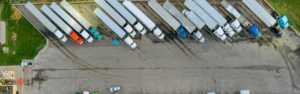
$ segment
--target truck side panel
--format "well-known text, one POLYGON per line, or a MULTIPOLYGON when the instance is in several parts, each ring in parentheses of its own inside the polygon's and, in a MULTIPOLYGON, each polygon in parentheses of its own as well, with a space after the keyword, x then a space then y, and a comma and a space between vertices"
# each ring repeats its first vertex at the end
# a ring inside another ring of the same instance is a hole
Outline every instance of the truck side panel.
POLYGON ((171 26, 173 30, 175 30, 179 29, 180 25, 180 23, 171 15, 155 0, 149 0, 148 3, 148 4, 158 15, 164 19, 164 21, 165 21, 171 26))
POLYGON ((191 34, 196 28, 196 26, 191 23, 179 10, 168 1, 166 1, 163 5, 164 8, 172 15, 176 18, 187 31, 191 34))
POLYGON ((199 15, 197 16, 203 20, 201 21, 204 21, 207 26, 210 30, 212 30, 218 25, 217 22, 214 21, 208 14, 193 1, 191 0, 186 0, 184 3, 184 4, 188 9, 192 11, 196 14, 199 15))
POLYGON ((124 38, 126 34, 127 33, 123 30, 115 23, 105 14, 98 8, 97 7, 94 11, 94 12, 107 26, 121 38, 124 38))
POLYGON ((195 25, 196 25, 196 26, 199 30, 203 28, 205 24, 193 11, 189 11, 189 14, 186 15, 189 20, 195 25))
POLYGON ((252 9, 252 13, 253 12, 268 26, 266 27, 270 27, 276 23, 276 20, 262 7, 259 3, 254 0, 242 0, 242 1, 246 6, 250 8, 251 11, 252 9))
POLYGON ((54 2, 49 6, 64 20, 72 27, 74 27, 72 28, 76 30, 75 31, 79 32, 79 34, 82 29, 82 27, 72 18, 58 5, 54 2))
POLYGON ((150 31, 154 30, 155 26, 155 23, 151 20, 140 10, 133 4, 128 0, 124 0, 123 3, 124 6, 134 15, 136 15, 134 16, 138 18, 137 19, 145 25, 150 31))
POLYGON ((107 0, 107 1, 118 13, 119 11, 119 15, 120 13, 131 25, 135 25, 133 24, 138 20, 127 10, 116 0, 107 0))
POLYGON ((111 19, 114 19, 120 26, 124 26, 126 23, 125 19, 120 16, 112 7, 103 0, 95 0, 96 3, 107 13, 108 13, 109 16, 113 18, 111 19))
POLYGON ((81 15, 79 15, 81 14, 77 12, 79 11, 77 11, 65 0, 63 0, 60 4, 68 13, 69 11, 69 15, 70 13, 72 17, 73 16, 84 28, 88 30, 89 28, 89 27, 93 26, 81 15))
POLYGON ((47 14, 49 18, 53 20, 63 31, 70 35, 72 33, 72 29, 58 17, 48 6, 44 4, 41 8, 41 10, 43 10, 45 14, 47 14))
POLYGON ((217 12, 206 0, 194 0, 194 2, 198 5, 209 15, 221 26, 226 25, 224 24, 228 21, 219 13, 218 14, 218 10, 217 12))
POLYGON ((40 21, 52 32, 53 32, 57 29, 55 25, 48 20, 36 7, 30 2, 28 1, 25 5, 25 6, 31 13, 35 15, 35 18, 36 16, 39 20, 40 21))

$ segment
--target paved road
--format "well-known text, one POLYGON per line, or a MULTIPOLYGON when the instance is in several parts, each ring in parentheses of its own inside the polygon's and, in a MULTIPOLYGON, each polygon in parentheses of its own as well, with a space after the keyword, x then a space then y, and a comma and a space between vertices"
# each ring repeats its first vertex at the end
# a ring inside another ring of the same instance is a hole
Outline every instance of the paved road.
MULTIPOLYGON (((36 57, 34 61, 35 65, 30 68, 25 68, 25 78, 33 80, 31 84, 24 87, 24 91, 30 94, 72 94, 78 91, 82 91, 86 90, 103 94, 109 93, 108 88, 114 86, 121 86, 123 90, 117 93, 127 94, 144 93, 154 94, 167 93, 181 93, 185 94, 194 92, 203 93, 213 91, 219 93, 229 93, 234 94, 243 89, 247 89, 251 90, 251 94, 299 94, 300 84, 299 70, 300 40, 293 31, 285 30, 282 38, 271 37, 266 30, 262 32, 260 37, 256 39, 251 36, 243 37, 239 35, 233 38, 229 38, 224 42, 222 42, 205 30, 202 30, 207 41, 201 44, 192 39, 190 35, 186 38, 182 39, 170 31, 152 14, 147 9, 141 2, 135 4, 157 24, 168 36, 162 41, 157 41, 153 40, 153 36, 148 34, 140 40, 136 39, 134 40, 138 45, 138 49, 132 50, 123 42, 117 47, 110 42, 102 42, 98 41, 91 44, 86 43, 80 46, 72 42, 68 42, 63 44, 55 43, 50 43, 48 48, 36 57)), ((87 4, 88 7, 92 7, 92 4, 87 4)), ((82 8, 77 9, 86 9, 82 8)))

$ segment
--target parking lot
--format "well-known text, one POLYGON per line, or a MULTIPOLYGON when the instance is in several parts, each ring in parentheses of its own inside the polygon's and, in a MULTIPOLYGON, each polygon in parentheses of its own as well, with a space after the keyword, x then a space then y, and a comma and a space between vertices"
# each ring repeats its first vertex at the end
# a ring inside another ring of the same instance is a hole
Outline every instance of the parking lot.
MULTIPOLYGON (((47 46, 34 60, 35 66, 24 68, 24 79, 30 79, 30 84, 24 85, 23 91, 29 94, 74 94, 75 92, 84 91, 97 92, 101 94, 105 94, 109 93, 109 88, 113 86, 121 86, 122 91, 116 93, 125 94, 162 94, 160 93, 175 94, 200 93, 215 92, 219 94, 239 94, 238 91, 246 89, 250 90, 251 94, 296 94, 300 93, 299 59, 300 51, 300 36, 290 28, 285 29, 281 38, 276 37, 268 28, 257 19, 250 10, 244 7, 241 1, 226 0, 232 5, 245 17, 252 23, 257 25, 260 30, 261 36, 255 39, 246 29, 231 38, 229 36, 224 42, 217 38, 212 32, 205 28, 201 29, 200 31, 206 39, 204 43, 200 43, 194 40, 190 34, 184 38, 180 38, 175 31, 170 30, 169 26, 148 6, 146 1, 132 2, 155 23, 163 32, 166 36, 163 40, 159 40, 149 31, 143 36, 137 35, 134 39, 138 46, 134 51, 123 42, 117 47, 111 42, 117 38, 105 25, 103 22, 92 13, 98 6, 93 2, 72 3, 70 4, 95 27, 99 32, 105 36, 102 40, 91 43, 84 42, 81 46, 77 44, 70 37, 67 43, 60 42, 50 31, 21 4, 15 6, 46 38, 50 40, 47 46)), ((220 0, 210 0, 210 4, 224 16, 228 16, 228 13, 219 4, 220 0)), ((172 3, 180 11, 184 10, 183 1, 172 1, 172 3)), ((262 2, 267 11, 271 13, 272 9, 262 2)), ((34 4, 39 8, 43 4, 34 4)), ((160 2, 161 5, 165 2, 160 2)))

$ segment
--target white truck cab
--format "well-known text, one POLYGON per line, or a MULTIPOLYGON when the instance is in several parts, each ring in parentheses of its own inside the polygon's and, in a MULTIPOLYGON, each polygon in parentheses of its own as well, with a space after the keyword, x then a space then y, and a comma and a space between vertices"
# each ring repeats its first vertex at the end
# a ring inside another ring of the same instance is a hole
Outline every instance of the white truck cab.
POLYGON ((219 28, 214 31, 213 33, 219 38, 223 41, 226 39, 226 36, 224 32, 221 28, 220 26, 219 28))
POLYGON ((164 38, 164 34, 162 32, 159 28, 156 28, 153 32, 155 36, 159 38, 159 39, 163 39, 164 38))
POLYGON ((242 90, 241 89, 240 94, 250 94, 250 90, 242 90))
POLYGON ((63 42, 66 42, 67 41, 67 37, 60 31, 56 29, 53 33, 63 42))
POLYGON ((201 31, 196 31, 193 35, 193 36, 195 39, 197 41, 201 43, 202 43, 206 40, 205 39, 201 33, 199 32, 201 31))
POLYGON ((134 49, 138 46, 137 45, 130 37, 126 37, 124 40, 124 42, 128 44, 132 49, 134 49))
POLYGON ((138 22, 137 22, 134 27, 141 35, 145 35, 146 31, 147 32, 142 25, 138 22))
POLYGON ((84 29, 80 34, 90 43, 94 40, 84 29))
POLYGON ((83 94, 89 94, 89 92, 88 91, 84 91, 83 94))
POLYGON ((235 33, 228 23, 227 23, 222 27, 224 31, 224 32, 230 36, 231 38, 235 33))
POLYGON ((206 94, 215 94, 215 92, 209 92, 206 94))
POLYGON ((136 33, 132 27, 127 24, 126 25, 124 28, 127 33, 132 37, 133 37, 137 34, 136 33))
POLYGON ((238 20, 234 20, 231 24, 231 27, 238 33, 242 31, 242 28, 238 20))

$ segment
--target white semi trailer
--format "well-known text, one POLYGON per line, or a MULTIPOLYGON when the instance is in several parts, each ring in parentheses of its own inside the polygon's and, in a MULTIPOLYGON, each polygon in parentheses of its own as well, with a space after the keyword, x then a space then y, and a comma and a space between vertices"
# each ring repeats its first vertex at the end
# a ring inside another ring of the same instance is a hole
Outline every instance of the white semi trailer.
POLYGON ((98 8, 97 7, 94 11, 94 12, 106 25, 107 26, 119 37, 133 49, 135 49, 137 45, 130 37, 126 36, 126 32, 123 30, 115 23, 105 14, 98 8))
POLYGON ((94 40, 84 29, 83 31, 83 28, 72 18, 58 5, 54 2, 49 6, 62 18, 62 19, 72 27, 75 31, 79 33, 90 43, 94 40))
POLYGON ((108 15, 109 16, 119 25, 123 27, 126 32, 132 37, 133 37, 137 34, 136 33, 131 26, 127 24, 125 19, 120 16, 112 7, 103 0, 95 0, 95 1, 108 15))
POLYGON ((93 35, 94 35, 94 38, 95 36, 97 40, 99 40, 104 37, 89 23, 80 13, 77 13, 79 12, 75 10, 77 9, 75 9, 65 0, 63 0, 60 4, 70 15, 71 13, 71 17, 72 15, 81 25, 93 35))
POLYGON ((128 9, 136 18, 137 16, 137 19, 151 31, 152 31, 154 35, 160 39, 163 39, 164 37, 164 35, 160 29, 156 27, 155 23, 152 21, 141 11, 132 3, 128 0, 124 0, 123 3, 124 7, 128 9))
POLYGON ((234 16, 235 20, 231 23, 231 27, 237 32, 240 33, 238 32, 242 31, 242 28, 240 23, 238 19, 241 19, 242 17, 239 12, 224 0, 221 2, 221 4, 230 14, 234 16))
POLYGON ((62 42, 66 42, 67 41, 67 37, 59 30, 58 30, 56 26, 52 23, 38 10, 32 3, 28 1, 25 5, 26 8, 40 21, 41 21, 41 22, 45 27, 46 25, 46 28, 55 34, 57 38, 59 38, 62 42))
MULTIPOLYGON (((193 23, 188 19, 174 6, 167 0, 163 5, 164 8, 179 21, 179 22, 186 30, 190 34, 199 42, 202 43, 206 40, 205 39, 200 32, 200 30, 199 32, 194 24, 193 26, 193 23)), ((203 21, 201 19, 200 22, 202 22, 202 26, 199 27, 202 27, 198 29, 200 29, 205 25, 203 21)), ((199 22, 199 17, 198 20, 199 22)))
POLYGON ((81 38, 74 32, 73 31, 70 27, 59 18, 48 6, 44 4, 41 8, 42 11, 47 15, 48 15, 49 18, 53 20, 52 21, 56 23, 62 30, 73 38, 78 44, 82 44, 83 42, 81 38))
POLYGON ((226 36, 224 32, 218 24, 218 23, 213 20, 205 11, 201 8, 192 0, 186 0, 184 3, 184 4, 188 9, 192 11, 201 19, 202 19, 203 22, 205 22, 206 26, 219 38, 223 41, 226 39, 226 36))
POLYGON ((176 31, 180 36, 181 37, 183 38, 184 37, 187 35, 184 30, 180 23, 171 15, 155 0, 148 0, 148 4, 161 18, 170 25, 172 29, 176 31))
POLYGON ((211 18, 213 18, 225 32, 227 34, 231 37, 235 34, 235 33, 231 27, 230 24, 228 24, 226 19, 216 10, 205 0, 194 0, 194 2, 204 10, 207 14, 211 16, 211 18))
POLYGON ((128 22, 130 24, 142 35, 145 35, 146 31, 147 32, 138 20, 127 10, 116 0, 107 0, 107 1, 118 13, 119 11, 119 15, 120 13, 128 22))

